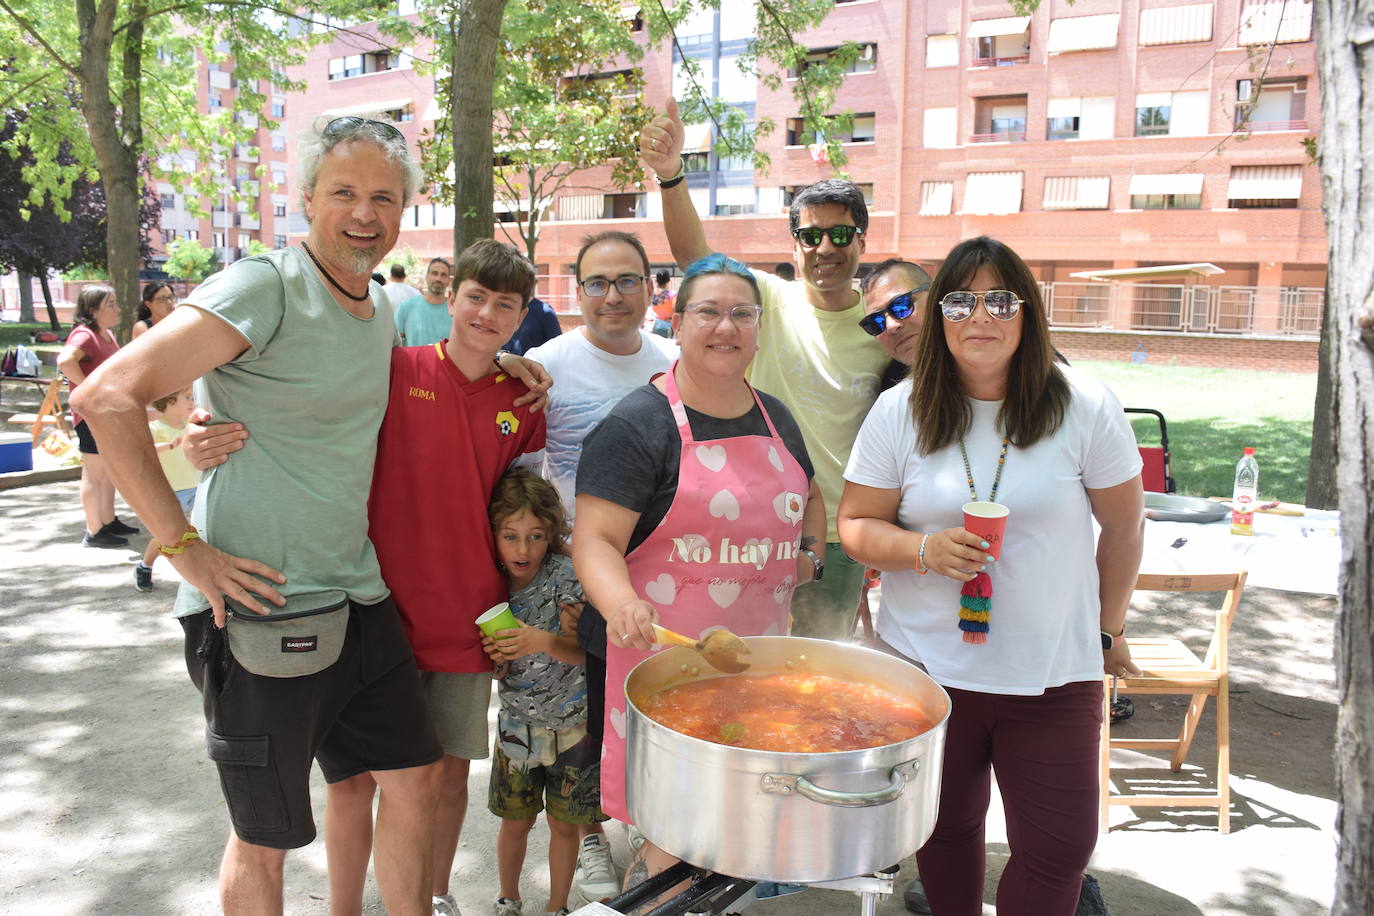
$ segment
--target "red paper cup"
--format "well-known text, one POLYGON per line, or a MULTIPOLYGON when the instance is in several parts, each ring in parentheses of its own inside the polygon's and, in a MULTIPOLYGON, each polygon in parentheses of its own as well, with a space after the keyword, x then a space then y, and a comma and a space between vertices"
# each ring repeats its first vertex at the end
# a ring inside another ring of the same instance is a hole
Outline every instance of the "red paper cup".
POLYGON ((993 502, 979 501, 966 503, 963 507, 964 526, 967 530, 979 536, 989 544, 986 554, 999 559, 1009 511, 1008 507, 993 502))

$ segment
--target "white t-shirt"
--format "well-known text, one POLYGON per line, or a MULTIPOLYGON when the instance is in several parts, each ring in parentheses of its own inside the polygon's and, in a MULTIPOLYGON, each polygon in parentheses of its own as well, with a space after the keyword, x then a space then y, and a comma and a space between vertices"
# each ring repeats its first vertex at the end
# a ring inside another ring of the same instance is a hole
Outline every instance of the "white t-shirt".
MULTIPOLYGON (((993 590, 987 643, 966 644, 957 625, 961 583, 935 573, 921 576, 913 570, 883 572, 878 635, 895 649, 926 665, 933 679, 945 686, 997 694, 1038 695, 1048 688, 1101 678, 1100 607, 1092 517, 1086 489, 1104 489, 1124 483, 1140 472, 1142 464, 1133 434, 1116 397, 1099 381, 1065 368, 1072 395, 1063 424, 1052 436, 1027 449, 1009 448, 996 500, 1010 508, 1001 556, 988 570, 993 590)), ((901 490, 897 523, 906 530, 931 532, 962 526, 962 505, 970 500, 967 477, 957 444, 925 457, 918 453, 909 402, 913 383, 907 379, 881 395, 863 424, 844 475, 847 481, 876 488, 901 490)), ((987 499, 995 476, 1002 437, 994 425, 1002 402, 972 401, 973 419, 965 444, 979 499, 987 499)))
POLYGON ((595 346, 586 336, 584 328, 577 328, 526 352, 524 356, 542 364, 554 380, 547 409, 547 444, 544 476, 552 482, 559 492, 571 523, 575 512, 576 475, 584 438, 626 394, 648 382, 654 374, 666 371, 678 354, 677 342, 640 330, 641 344, 637 353, 629 355, 612 354, 595 346))
POLYGON ((393 281, 389 281, 383 287, 394 310, 402 302, 419 294, 417 289, 405 283, 393 281))

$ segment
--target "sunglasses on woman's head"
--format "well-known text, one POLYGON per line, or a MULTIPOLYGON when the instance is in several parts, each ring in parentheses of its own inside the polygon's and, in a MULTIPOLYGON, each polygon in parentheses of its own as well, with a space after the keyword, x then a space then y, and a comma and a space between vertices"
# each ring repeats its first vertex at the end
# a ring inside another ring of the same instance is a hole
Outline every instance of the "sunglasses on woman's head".
POLYGON ((1014 319, 1023 301, 1014 293, 1007 290, 990 290, 982 293, 967 291, 954 291, 946 294, 940 301, 941 310, 946 319, 957 322, 969 318, 980 301, 991 318, 1003 321, 1014 319))
POLYGON ((871 336, 879 336, 888 328, 888 316, 894 319, 904 320, 910 317, 916 310, 915 298, 929 290, 929 284, 924 284, 892 298, 885 308, 867 315, 859 320, 859 326, 871 336))
POLYGON ((828 235, 833 245, 839 248, 844 248, 851 244, 856 235, 862 234, 862 230, 852 225, 835 225, 827 228, 811 227, 800 227, 792 230, 792 235, 804 248, 811 249, 819 247, 824 237, 828 235))

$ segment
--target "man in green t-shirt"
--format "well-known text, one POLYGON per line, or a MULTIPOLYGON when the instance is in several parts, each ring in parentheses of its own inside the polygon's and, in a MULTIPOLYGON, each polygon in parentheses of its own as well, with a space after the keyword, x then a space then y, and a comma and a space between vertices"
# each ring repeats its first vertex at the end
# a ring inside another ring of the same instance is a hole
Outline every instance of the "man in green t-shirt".
POLYGON ((405 299, 397 305, 395 316, 396 329, 404 346, 429 346, 448 338, 452 320, 448 310, 448 292, 453 270, 452 264, 446 258, 436 257, 428 265, 423 293, 405 299))
MULTIPOLYGON (((840 548, 835 518, 843 485, 843 470, 863 419, 876 398, 880 376, 889 360, 882 346, 857 325, 865 313, 863 296, 853 285, 864 247, 869 214, 861 191, 853 183, 830 178, 798 191, 789 212, 798 280, 787 281, 765 271, 753 270, 761 291, 764 316, 759 333, 759 347, 747 376, 754 386, 780 399, 791 411, 801 429, 825 503, 828 524, 823 564, 817 564, 817 581, 800 586, 792 596, 793 634, 832 639, 848 639, 863 583, 864 568, 847 557, 840 548)), ((685 132, 674 99, 669 99, 666 113, 646 125, 640 136, 641 159, 658 177, 661 191, 664 227, 674 258, 682 268, 711 252, 690 196, 680 157, 685 132)))
POLYGON ((114 480, 186 582, 175 606, 185 632, 187 667, 204 700, 208 752, 218 768, 233 827, 220 868, 220 898, 225 913, 281 913, 284 853, 314 840, 308 777, 315 758, 330 783, 369 771, 381 788, 375 861, 379 887, 388 912, 429 916, 438 745, 425 710, 414 660, 368 536, 366 504, 387 391, 394 325, 384 292, 369 276, 397 239, 403 208, 421 180, 402 135, 389 123, 343 116, 311 129, 301 143, 298 170, 309 234, 303 245, 241 260, 202 284, 187 303, 96 372, 80 387, 78 405, 98 439, 114 480), (161 472, 146 422, 144 405, 199 378, 197 399, 217 418, 252 426, 239 458, 203 476, 191 526, 161 472), (327 618, 344 623, 335 662, 325 629, 257 641, 263 655, 249 649, 250 637, 289 619, 327 618), (295 676, 265 676, 264 659, 294 666, 318 654, 317 672, 295 676), (226 604, 235 614, 226 637, 226 604), (261 623, 269 609, 283 621, 261 623))

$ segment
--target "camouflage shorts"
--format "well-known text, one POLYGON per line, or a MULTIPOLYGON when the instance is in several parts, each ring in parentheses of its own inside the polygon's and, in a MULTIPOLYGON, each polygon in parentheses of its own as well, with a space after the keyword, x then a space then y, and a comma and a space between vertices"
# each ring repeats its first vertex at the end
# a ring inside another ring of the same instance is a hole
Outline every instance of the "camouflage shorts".
POLYGON ((587 735, 584 724, 557 731, 512 721, 503 715, 499 717, 491 767, 488 807, 493 814, 503 818, 521 820, 532 818, 545 808, 551 817, 567 824, 598 824, 609 819, 600 809, 600 745, 587 735))

